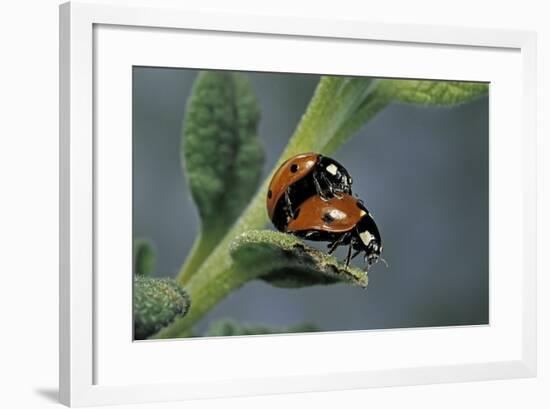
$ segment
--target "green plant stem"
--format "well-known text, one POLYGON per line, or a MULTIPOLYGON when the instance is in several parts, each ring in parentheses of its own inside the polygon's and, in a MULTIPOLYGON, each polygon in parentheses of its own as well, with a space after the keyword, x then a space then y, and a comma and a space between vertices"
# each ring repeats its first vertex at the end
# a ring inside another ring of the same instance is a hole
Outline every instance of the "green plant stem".
POLYGON ((182 285, 186 285, 190 280, 192 275, 197 271, 204 261, 210 255, 212 251, 219 243, 219 237, 225 235, 227 229, 219 230, 213 230, 211 229, 207 231, 202 231, 195 241, 185 262, 181 268, 178 277, 178 282, 182 285))

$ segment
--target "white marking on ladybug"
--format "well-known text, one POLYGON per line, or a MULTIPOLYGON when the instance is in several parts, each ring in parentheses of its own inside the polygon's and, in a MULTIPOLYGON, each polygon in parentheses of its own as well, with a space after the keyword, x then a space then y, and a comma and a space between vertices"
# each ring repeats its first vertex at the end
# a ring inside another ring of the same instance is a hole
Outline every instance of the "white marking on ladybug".
POLYGON ((359 235, 364 244, 367 245, 371 242, 374 238, 369 231, 363 231, 365 232, 360 232, 359 235))
POLYGON ((330 165, 326 167, 327 172, 328 172, 333 175, 336 175, 338 170, 336 166, 337 165, 331 164, 330 165))
POLYGON ((329 214, 330 214, 330 217, 334 220, 341 220, 346 218, 346 214, 343 212, 337 209, 332 209, 329 214))

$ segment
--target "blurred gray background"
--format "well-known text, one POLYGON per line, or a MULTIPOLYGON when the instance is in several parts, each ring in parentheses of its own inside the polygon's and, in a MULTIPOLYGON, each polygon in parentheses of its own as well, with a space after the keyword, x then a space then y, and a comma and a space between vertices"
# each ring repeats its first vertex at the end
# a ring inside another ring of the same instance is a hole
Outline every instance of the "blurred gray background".
MULTIPOLYGON (((483 324, 488 324, 488 98, 484 98, 453 108, 430 108, 393 104, 379 114, 333 156, 349 170, 354 180, 354 190, 365 202, 374 215, 384 243, 384 258, 389 262, 389 269, 379 262, 369 273, 369 288, 364 290, 343 284, 294 290, 273 288, 259 281, 249 283, 217 305, 198 325, 199 332, 205 330, 209 323, 220 318, 230 318, 249 323, 288 326, 305 322, 312 323, 327 331, 483 324)), ((191 247, 198 230, 198 216, 182 174, 179 155, 180 135, 185 105, 197 71, 180 69, 134 67, 133 91, 133 235, 151 239, 157 250, 157 276, 175 276, 191 247)), ((310 99, 320 76, 315 75, 264 73, 248 73, 262 108, 260 133, 266 152, 265 176, 279 157, 310 99)))

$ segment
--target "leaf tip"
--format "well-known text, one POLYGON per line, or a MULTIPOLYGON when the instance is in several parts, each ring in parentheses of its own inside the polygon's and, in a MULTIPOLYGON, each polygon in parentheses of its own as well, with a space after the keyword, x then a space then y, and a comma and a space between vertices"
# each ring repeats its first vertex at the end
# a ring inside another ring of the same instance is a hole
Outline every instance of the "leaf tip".
POLYGON ((353 266, 346 266, 333 256, 309 246, 298 237, 288 234, 267 230, 251 230, 240 235, 230 244, 230 254, 241 269, 255 270, 260 278, 277 287, 294 288, 312 285, 347 282, 365 289, 368 284, 368 278, 367 273, 353 266))

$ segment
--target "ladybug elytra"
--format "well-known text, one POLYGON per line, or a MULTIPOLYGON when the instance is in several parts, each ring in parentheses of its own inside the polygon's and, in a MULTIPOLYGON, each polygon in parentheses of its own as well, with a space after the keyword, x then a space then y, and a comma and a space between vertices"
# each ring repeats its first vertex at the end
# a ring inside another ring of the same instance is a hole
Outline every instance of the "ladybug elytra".
POLYGON ((287 227, 287 232, 312 241, 329 241, 329 255, 341 245, 349 245, 346 261, 346 268, 351 260, 361 252, 365 253, 364 259, 368 267, 377 262, 382 251, 382 244, 380 234, 372 216, 364 205, 362 201, 350 195, 345 194, 340 198, 336 197, 328 200, 324 200, 318 196, 313 196, 306 200, 298 208, 296 218, 290 221, 287 227), (351 250, 355 250, 353 256, 351 250))
POLYGON ((272 177, 268 190, 266 203, 269 216, 278 230, 284 231, 289 220, 293 219, 298 206, 311 196, 316 195, 325 200, 347 194, 351 194, 352 179, 348 172, 343 166, 333 159, 316 153, 305 153, 291 157, 282 164, 272 177))

